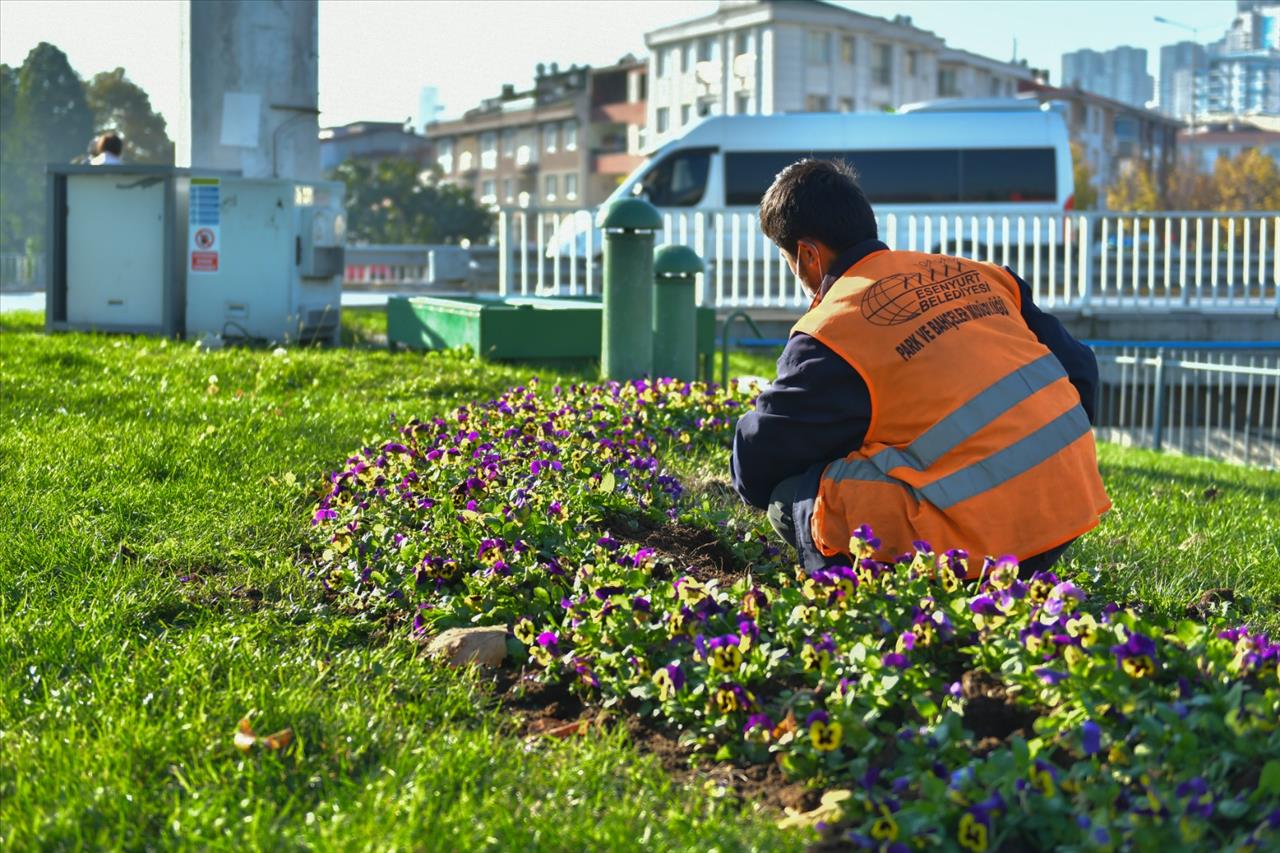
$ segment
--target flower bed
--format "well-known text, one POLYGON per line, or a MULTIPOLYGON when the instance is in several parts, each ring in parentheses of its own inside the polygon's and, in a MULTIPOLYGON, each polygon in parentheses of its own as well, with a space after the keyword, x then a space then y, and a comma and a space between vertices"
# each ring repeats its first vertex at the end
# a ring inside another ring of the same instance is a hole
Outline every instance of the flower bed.
MULTIPOLYGON (((650 720, 708 758, 743 763, 777 762, 787 775, 827 790, 818 808, 789 817, 795 824, 816 824, 831 838, 867 847, 956 846, 976 851, 1012 845, 1096 848, 1208 845, 1241 850, 1280 844, 1280 644, 1245 629, 1174 620, 1088 599, 1083 590, 1048 573, 1021 582, 1013 560, 988 561, 980 585, 961 582, 966 555, 921 544, 891 565, 868 560, 808 575, 794 570, 769 543, 766 525, 738 526, 712 501, 687 495, 671 465, 722 464, 734 421, 750 398, 708 386, 667 381, 540 389, 535 380, 487 403, 458 408, 450 417, 405 423, 391 439, 366 446, 329 477, 312 519, 317 577, 337 600, 422 636, 469 624, 509 626, 511 657, 547 682, 569 682, 587 704, 650 720)), ((873 531, 863 529, 851 545, 870 554, 873 531)))

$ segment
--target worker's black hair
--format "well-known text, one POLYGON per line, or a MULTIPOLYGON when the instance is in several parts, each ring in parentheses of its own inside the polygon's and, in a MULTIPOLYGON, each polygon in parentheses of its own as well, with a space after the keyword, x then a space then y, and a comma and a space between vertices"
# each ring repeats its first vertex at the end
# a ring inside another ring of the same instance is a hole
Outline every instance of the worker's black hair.
POLYGON ((853 167, 841 160, 804 159, 788 166, 779 173, 761 200, 759 212, 761 229, 770 240, 791 254, 795 254, 798 241, 807 238, 818 240, 838 254, 860 242, 878 237, 877 225, 871 206, 859 185, 853 167))

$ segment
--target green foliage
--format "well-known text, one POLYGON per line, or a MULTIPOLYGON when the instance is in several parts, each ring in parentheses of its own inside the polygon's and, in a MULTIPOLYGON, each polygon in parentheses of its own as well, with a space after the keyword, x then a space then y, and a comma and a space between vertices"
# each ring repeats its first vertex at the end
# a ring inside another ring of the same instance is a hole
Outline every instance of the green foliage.
POLYGON ((1213 176, 1216 199, 1215 209, 1222 211, 1267 210, 1273 211, 1280 210, 1280 167, 1273 158, 1252 147, 1243 151, 1234 158, 1220 158, 1216 161, 1213 176))
POLYGON ((97 73, 86 86, 86 98, 94 117, 94 134, 114 129, 124 140, 124 162, 171 165, 174 161, 174 145, 167 135, 165 119, 153 110, 149 97, 145 91, 127 78, 123 68, 118 67, 112 71, 97 73))
POLYGON ((45 165, 50 162, 66 162, 85 153, 92 136, 93 120, 80 78, 70 66, 64 53, 53 45, 41 41, 28 55, 15 77, 11 68, 3 72, 0 95, 12 103, 12 113, 0 121, 0 158, 4 161, 0 174, 0 194, 3 198, 3 210, 0 214, 0 245, 7 251, 21 251, 30 244, 38 246, 43 243, 45 216, 45 165))
POLYGON ((1051 849, 1089 842, 1191 844, 1204 840, 1243 847, 1266 840, 1273 798, 1250 770, 1280 757, 1280 643, 1217 620, 1208 625, 1092 599, 1077 585, 1047 572, 1021 581, 1012 558, 987 563, 976 590, 961 580, 978 572, 977 558, 922 546, 889 564, 874 533, 862 528, 849 545, 857 560, 816 572, 795 571, 770 543, 768 526, 759 519, 742 529, 704 501, 688 500, 666 471, 671 458, 721 458, 747 395, 667 380, 541 391, 534 382, 428 422, 410 421, 383 440, 368 442, 319 485, 311 549, 319 582, 344 606, 424 635, 459 624, 507 625, 548 682, 570 681, 591 704, 651 719, 713 759, 777 763, 789 776, 843 789, 846 796, 786 825, 846 823, 857 841, 905 836, 982 851, 1004 845, 1051 849), (702 528, 737 560, 728 570, 699 565, 644 533, 669 519, 693 546, 702 528))
POLYGON ((463 188, 452 185, 440 185, 424 181, 415 161, 399 159, 385 159, 374 163, 352 158, 339 166, 328 176, 347 185, 348 239, 384 244, 427 243, 454 243, 465 239, 476 241, 488 239, 492 229, 493 215, 475 202, 471 194, 463 188))
POLYGON ((1151 211, 1160 209, 1161 205, 1160 195, 1152 176, 1150 168, 1144 164, 1138 164, 1120 177, 1106 190, 1107 209, 1114 211, 1151 211))
MULTIPOLYGON (((195 351, 187 344, 142 337, 43 333, 40 314, 0 314, 0 687, 0 848, 627 849, 800 849, 807 838, 775 829, 773 815, 714 798, 699 784, 677 784, 617 733, 559 743, 525 744, 508 709, 496 708, 478 679, 439 671, 379 621, 342 612, 297 565, 314 495, 306 488, 354 446, 388 432, 388 414, 438 416, 527 380, 532 368, 488 363, 452 354, 319 349, 195 351), (238 752, 231 743, 237 721, 249 711, 259 733, 293 727, 295 744, 283 752, 238 752)), ((1152 612, 1173 619, 1206 588, 1234 587, 1236 598, 1222 604, 1227 618, 1280 628, 1280 555, 1274 533, 1280 486, 1275 474, 1103 445, 1101 467, 1116 508, 1072 550, 1062 573, 1112 599, 1143 601, 1152 612)), ((703 520, 720 516, 742 534, 761 521, 724 488, 726 458, 720 450, 672 460, 703 520)), ((772 358, 736 359, 734 368, 771 376, 772 358)), ((586 381, 584 372, 542 373, 544 386, 586 381)), ((374 337, 380 324, 362 316, 355 339, 374 337)), ((1018 762, 1031 738, 988 765, 1018 762)), ((1268 791, 1276 774, 1262 761, 1257 787, 1268 791)))
POLYGON ((1083 146, 1073 140, 1070 144, 1073 166, 1073 181, 1074 209, 1085 211, 1094 209, 1097 204, 1097 191, 1093 185, 1094 174, 1093 169, 1085 157, 1083 146))

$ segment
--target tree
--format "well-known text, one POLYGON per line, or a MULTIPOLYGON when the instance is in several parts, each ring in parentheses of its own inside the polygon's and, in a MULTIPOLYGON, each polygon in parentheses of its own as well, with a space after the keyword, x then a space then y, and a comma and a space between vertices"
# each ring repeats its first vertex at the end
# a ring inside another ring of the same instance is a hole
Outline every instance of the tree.
POLYGON ((50 162, 65 162, 85 153, 92 136, 93 122, 81 80, 69 64, 64 53, 53 45, 42 42, 30 52, 14 78, 11 69, 4 76, 10 79, 0 84, 7 90, 12 85, 12 114, 5 116, 4 138, 0 153, 3 159, 3 226, 0 232, 7 251, 38 246, 43 242, 45 215, 45 165, 50 162))
POLYGON ((1152 176, 1150 168, 1146 163, 1134 165, 1123 174, 1106 191, 1107 208, 1114 211, 1151 211, 1161 208, 1160 196, 1152 176))
POLYGON ((1171 170, 1168 176, 1163 209, 1175 211, 1196 211, 1213 209, 1216 201, 1212 177, 1194 168, 1176 168, 1171 170))
POLYGON ((1077 142, 1070 142, 1073 165, 1073 184, 1074 208, 1078 210, 1090 210, 1097 206, 1097 192, 1093 184, 1094 171, 1084 155, 1084 148, 1077 142))
POLYGON ((153 110, 149 97, 145 91, 127 78, 124 69, 118 67, 112 71, 97 73, 86 87, 86 97, 94 118, 94 134, 113 129, 122 136, 125 147, 123 156, 126 162, 165 164, 172 164, 174 160, 174 146, 167 134, 165 119, 153 110))
POLYGON ((70 65, 64 53, 53 45, 42 42, 29 53, 18 74, 16 101, 16 122, 28 147, 21 155, 42 165, 48 162, 66 162, 86 152, 93 135, 93 116, 86 100, 82 81, 70 65))
POLYGON ((16 115, 17 71, 6 64, 0 64, 0 250, 7 251, 19 250, 25 237, 20 234, 21 217, 17 213, 19 199, 25 189, 16 157, 18 149, 16 134, 16 115))
POLYGON ((330 179, 343 182, 347 189, 348 237, 353 240, 384 244, 405 243, 441 243, 487 239, 491 232, 493 215, 476 203, 471 193, 456 185, 438 185, 422 180, 418 166, 413 160, 387 159, 374 163, 350 158, 330 173, 330 179))
POLYGON ((1246 149, 1233 158, 1221 157, 1216 161, 1212 181, 1216 198, 1215 208, 1220 211, 1280 210, 1280 170, 1273 159, 1255 149, 1246 149))

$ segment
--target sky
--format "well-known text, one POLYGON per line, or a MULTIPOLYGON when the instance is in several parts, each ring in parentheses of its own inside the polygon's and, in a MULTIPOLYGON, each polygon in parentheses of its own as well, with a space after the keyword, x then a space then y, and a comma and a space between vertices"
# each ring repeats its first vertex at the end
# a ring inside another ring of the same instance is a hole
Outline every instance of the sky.
MULTIPOLYGON (((648 30, 715 11, 716 0, 359 0, 319 0, 319 102, 322 127, 362 120, 401 121, 416 113, 421 87, 436 86, 445 117, 457 115, 500 91, 503 83, 530 86, 537 63, 608 65, 627 53, 645 55, 643 34, 648 30)), ((1152 20, 1156 14, 1198 28, 1201 42, 1218 40, 1234 16, 1234 0, 880 0, 842 0, 835 4, 887 18, 903 13, 956 47, 1005 60, 1016 56, 1050 72, 1052 83, 1060 80, 1062 53, 1082 48, 1103 50, 1125 44, 1148 49, 1148 72, 1157 77, 1160 46, 1192 38, 1192 33, 1152 20)), ((178 37, 183 6, 173 0, 0 0, 0 61, 16 67, 39 41, 49 41, 63 50, 82 78, 120 66, 151 95, 153 106, 167 118, 178 115, 180 68, 178 37)))

